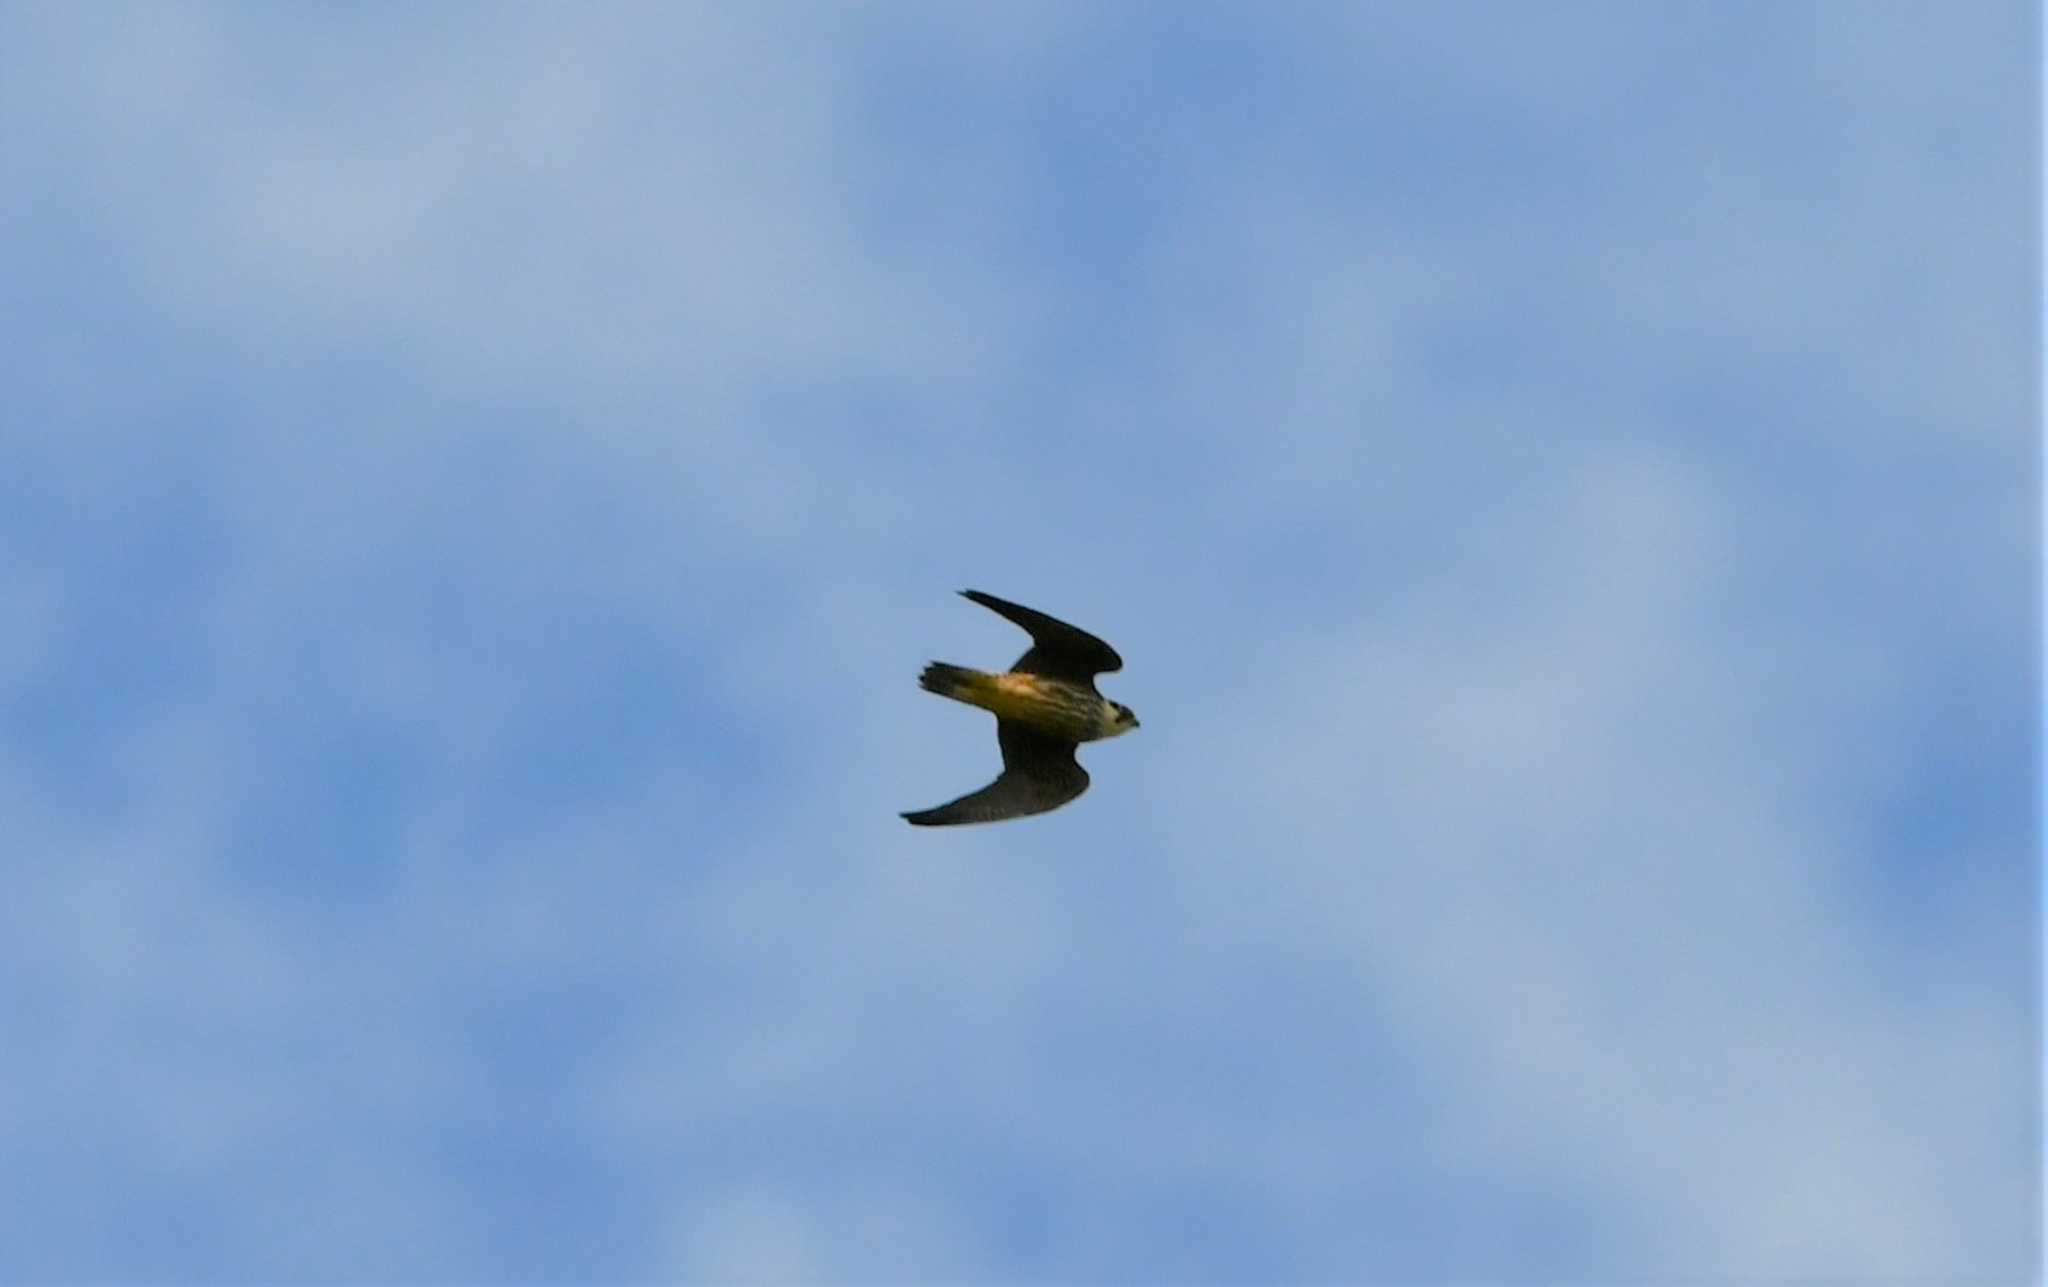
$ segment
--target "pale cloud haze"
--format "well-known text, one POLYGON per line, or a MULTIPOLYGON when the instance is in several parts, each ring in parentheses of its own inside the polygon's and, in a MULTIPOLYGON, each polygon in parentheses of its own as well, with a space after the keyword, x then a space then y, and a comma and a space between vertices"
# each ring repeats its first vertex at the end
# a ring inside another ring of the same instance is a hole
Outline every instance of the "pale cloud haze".
POLYGON ((0 1277, 8 1280, 1419 1281, 2027 1279, 2038 1262, 2037 16, 2026 6, 1355 6, 435 6, 338 12, 197 4, 0 7, 0 572, 0 1017, 0 1277), (895 816, 980 785, 996 766, 987 720, 917 692, 923 662, 1005 663, 1022 637, 951 591, 973 585, 1101 632, 1128 661, 1103 687, 1145 720, 1140 734, 1082 751, 1095 787, 1062 812, 1000 827, 914 832, 895 816))

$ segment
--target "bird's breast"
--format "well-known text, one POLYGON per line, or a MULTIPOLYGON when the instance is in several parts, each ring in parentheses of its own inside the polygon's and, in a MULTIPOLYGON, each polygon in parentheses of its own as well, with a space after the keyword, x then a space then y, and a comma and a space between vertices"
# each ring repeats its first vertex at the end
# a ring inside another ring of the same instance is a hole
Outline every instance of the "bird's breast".
POLYGON ((1072 741, 1086 741, 1101 737, 1100 712, 1103 699, 1089 688, 1020 672, 1012 672, 996 676, 987 707, 999 716, 1072 741))

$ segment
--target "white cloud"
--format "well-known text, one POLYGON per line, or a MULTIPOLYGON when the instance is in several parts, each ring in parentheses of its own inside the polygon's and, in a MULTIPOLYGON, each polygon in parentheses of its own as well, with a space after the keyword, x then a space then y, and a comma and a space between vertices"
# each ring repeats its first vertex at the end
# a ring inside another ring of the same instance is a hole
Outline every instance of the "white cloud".
MULTIPOLYGON (((1924 753, 1913 724, 1967 659, 1997 687, 2010 623, 1960 556, 2003 547, 2017 502, 1979 486, 2009 462, 1995 245, 1949 240, 1942 271, 1886 272, 1927 234, 1963 227, 2001 180, 1926 131, 1896 138, 1844 109, 1791 105, 1857 145, 1805 175, 1773 119, 1658 95, 1663 21, 1431 29, 1389 10, 1345 46, 1300 36, 1297 86, 1345 105, 1288 135, 1218 119, 1205 166, 1165 170, 1161 223, 1059 258, 1021 119, 931 156, 890 130, 874 68, 920 56, 1050 114, 1101 83, 1086 56, 1152 39, 1078 9, 822 19, 814 12, 500 10, 496 21, 265 23, 235 9, 13 12, 0 112, 36 122, 32 160, 123 289, 27 338, 36 394, 78 415, 26 459, 98 523, 93 557, 30 556, 0 677, 57 712, 0 743, 0 807, 21 854, 4 916, 25 1054, 0 1108, 10 1142, 43 1162, 3 1188, 29 1274, 534 1274, 502 1233, 574 1266, 585 1245, 620 1274, 742 1279, 1415 1273, 1998 1273, 2025 1248, 1997 1197, 2028 1184, 2028 1150, 2002 1151, 2024 1063, 1995 935, 1992 849, 1907 856, 1972 884, 1939 951, 1913 946, 1881 904, 1902 855, 1871 853, 1873 822, 1924 753), (892 817, 994 771, 986 726, 912 691, 924 655, 992 664, 1020 641, 943 593, 971 580, 1102 628, 1132 661, 1113 687, 1147 718, 1144 737, 1083 752, 1098 785, 1072 809, 1025 826, 928 837, 892 817), (1455 141, 1459 111, 1524 126, 1506 212, 1402 153, 1360 104, 1451 105, 1426 137, 1455 141), (549 1175, 619 1200, 566 1210, 557 1240, 506 1223, 549 1175), (89 324, 112 314, 155 338, 163 366, 113 370, 89 324), (1723 426, 1685 396, 1721 380, 1780 420, 1723 426), (527 1174, 479 1178, 481 1140, 530 1145, 527 1174), (1758 461, 1766 439, 1834 490, 1811 498, 1758 461), (1382 91, 1327 74, 1358 47, 1395 79, 1382 91), (1895 498, 1913 541, 1844 520, 1895 498), (1863 227, 1841 217, 1906 191, 1925 204, 1863 227), (162 1253, 139 1216, 219 1238, 162 1253), (1346 158, 1364 130, 1394 173, 1365 181, 1346 158), (1104 351, 1053 361, 1062 334, 1101 336, 1104 351), (1900 177, 1936 153, 1953 189, 1900 177), (1632 124, 1633 95, 1683 111, 1632 124), (152 547, 190 521, 199 552, 152 547)), ((1852 103, 1883 104, 1855 58, 1799 46, 1852 103)), ((1199 107, 1107 95, 1106 133, 1199 107)), ((1916 108, 1986 118, 1920 82, 1916 108)), ((1804 83, 1767 60, 1758 87, 1804 83)))

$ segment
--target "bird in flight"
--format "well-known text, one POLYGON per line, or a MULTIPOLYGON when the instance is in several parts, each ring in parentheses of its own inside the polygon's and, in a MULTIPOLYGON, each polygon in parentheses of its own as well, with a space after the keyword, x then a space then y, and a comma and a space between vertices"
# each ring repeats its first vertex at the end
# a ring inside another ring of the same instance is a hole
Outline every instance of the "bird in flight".
POLYGON ((1089 784, 1089 776, 1075 760, 1078 743, 1114 737, 1140 727, 1130 708, 1101 696, 1093 681, 1095 674, 1120 670, 1122 659, 1107 643, 1091 634, 1035 610, 974 590, 963 590, 961 595, 1002 615, 1031 634, 1033 644, 1006 673, 994 674, 938 662, 928 665, 919 679, 924 690, 991 711, 997 718, 997 736, 1005 769, 991 784, 941 806, 900 815, 915 826, 938 826, 995 821, 1051 811, 1081 795, 1089 784))

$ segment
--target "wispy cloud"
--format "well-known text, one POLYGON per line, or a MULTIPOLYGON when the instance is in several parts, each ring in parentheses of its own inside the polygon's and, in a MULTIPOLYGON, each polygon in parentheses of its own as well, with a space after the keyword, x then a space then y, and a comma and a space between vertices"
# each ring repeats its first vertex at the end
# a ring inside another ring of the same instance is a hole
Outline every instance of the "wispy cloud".
POLYGON ((1289 1279, 2024 1274, 2036 1243, 2033 841, 2030 398, 2025 17, 1991 5, 1938 24, 1763 6, 1690 15, 1591 6, 1533 24, 1516 7, 1154 15, 1087 8, 465 10, 285 17, 199 5, 13 9, 0 19, 0 282, 16 300, 0 449, 0 821, 11 842, 0 978, 12 1067, 1 1091, 0 1264, 14 1277, 1289 1279), (994 771, 988 727, 913 690, 926 657, 995 665, 1021 640, 947 592, 970 583, 1045 606, 1114 639, 1131 666, 1104 685, 1145 717, 1143 736, 1086 751, 1094 792, 1031 824, 921 836, 894 818, 994 771))

